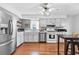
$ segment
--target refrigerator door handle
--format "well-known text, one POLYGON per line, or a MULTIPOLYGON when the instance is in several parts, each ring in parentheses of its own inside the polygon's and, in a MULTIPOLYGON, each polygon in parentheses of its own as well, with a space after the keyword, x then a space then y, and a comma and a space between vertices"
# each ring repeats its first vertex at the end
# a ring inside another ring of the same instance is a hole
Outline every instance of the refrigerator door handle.
POLYGON ((10 26, 11 24, 11 30, 10 28, 11 32, 11 36, 13 33, 13 24, 11 19, 10 26))
POLYGON ((9 34, 12 35, 13 33, 13 25, 12 20, 9 20, 9 34))

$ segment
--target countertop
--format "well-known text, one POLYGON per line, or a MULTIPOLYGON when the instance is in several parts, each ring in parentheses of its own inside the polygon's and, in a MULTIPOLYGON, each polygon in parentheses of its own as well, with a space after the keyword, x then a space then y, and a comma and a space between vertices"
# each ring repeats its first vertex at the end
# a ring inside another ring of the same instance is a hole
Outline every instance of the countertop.
POLYGON ((39 32, 39 30, 34 31, 32 30, 24 30, 24 32, 39 32))

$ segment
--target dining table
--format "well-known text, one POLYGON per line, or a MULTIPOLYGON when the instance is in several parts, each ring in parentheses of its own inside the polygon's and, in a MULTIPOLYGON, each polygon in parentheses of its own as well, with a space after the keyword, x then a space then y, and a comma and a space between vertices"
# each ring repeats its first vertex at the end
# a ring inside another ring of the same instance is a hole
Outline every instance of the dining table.
MULTIPOLYGON (((57 54, 60 55, 60 42, 61 44, 60 39, 61 37, 63 41, 64 40, 63 44, 64 42, 64 55, 67 55, 67 49, 69 49, 65 47, 67 47, 67 41, 71 41, 72 42, 75 40, 79 40, 79 37, 74 37, 71 35, 58 34, 57 35, 58 39, 57 40, 57 54)), ((70 55, 75 55, 75 47, 74 43, 72 43, 71 46, 71 50, 70 55)))

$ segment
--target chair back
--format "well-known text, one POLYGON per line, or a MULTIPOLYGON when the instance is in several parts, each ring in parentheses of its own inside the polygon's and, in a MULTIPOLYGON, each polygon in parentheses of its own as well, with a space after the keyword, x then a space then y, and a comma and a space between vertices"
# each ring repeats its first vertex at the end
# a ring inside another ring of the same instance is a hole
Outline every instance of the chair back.
POLYGON ((72 38, 73 36, 74 38, 78 37, 79 34, 77 32, 73 32, 72 34, 72 38))

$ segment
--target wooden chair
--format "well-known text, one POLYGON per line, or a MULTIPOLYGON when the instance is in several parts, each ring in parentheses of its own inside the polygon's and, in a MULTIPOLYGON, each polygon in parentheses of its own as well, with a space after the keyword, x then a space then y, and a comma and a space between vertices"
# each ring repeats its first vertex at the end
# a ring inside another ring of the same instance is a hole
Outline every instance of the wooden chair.
MULTIPOLYGON (((69 50, 68 52, 69 48, 71 51, 71 46, 68 45, 72 44, 77 45, 78 51, 79 49, 79 40, 74 40, 73 42, 69 41, 67 41, 67 45, 66 46, 67 50, 66 51, 68 55, 69 50)), ((72 33, 72 37, 78 37, 78 33, 74 32, 72 33)), ((77 53, 78 53, 78 52, 77 51, 77 53)))

